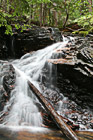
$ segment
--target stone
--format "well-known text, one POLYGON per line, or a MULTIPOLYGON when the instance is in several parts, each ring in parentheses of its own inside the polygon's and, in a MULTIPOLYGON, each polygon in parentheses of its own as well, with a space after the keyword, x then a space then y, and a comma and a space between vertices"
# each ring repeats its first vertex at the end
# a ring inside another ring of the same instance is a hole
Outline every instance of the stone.
POLYGON ((7 35, 4 34, 5 30, 5 28, 1 27, 0 30, 0 59, 15 58, 19 58, 25 54, 30 52, 33 51, 40 50, 38 49, 43 49, 43 48, 48 46, 56 42, 61 41, 62 41, 62 37, 61 33, 58 28, 46 27, 41 27, 43 28, 36 26, 34 26, 30 29, 25 30, 22 32, 18 30, 14 30, 14 32, 13 36, 7 35))
POLYGON ((43 28, 37 27, 33 27, 32 29, 26 30, 24 30, 21 34, 21 32, 15 35, 14 33, 15 39, 15 46, 14 48, 16 57, 19 57, 31 51, 35 51, 39 49, 43 49, 43 48, 52 44, 55 42, 62 41, 62 39, 61 32, 56 28, 47 28, 41 27, 43 28))
POLYGON ((70 48, 71 49, 67 50, 65 48, 65 54, 67 54, 68 55, 64 58, 61 57, 61 60, 60 58, 56 59, 54 59, 54 61, 50 59, 50 63, 51 62, 56 65, 57 65, 57 72, 58 77, 57 79, 58 87, 63 94, 70 99, 74 101, 79 105, 83 107, 88 107, 92 109, 93 109, 93 74, 93 48, 91 47, 90 40, 89 38, 85 38, 85 41, 84 39, 79 37, 75 40, 75 44, 73 46, 71 45, 69 46, 70 48), (67 78, 70 82, 68 84, 67 82, 67 78), (73 53, 72 53, 72 49, 71 48, 73 48, 73 53), (72 58, 69 58, 71 55, 72 58), (68 57, 69 59, 67 59, 68 57))
POLYGON ((10 97, 10 93, 12 89, 13 90, 15 86, 13 85, 15 85, 15 81, 16 77, 15 71, 12 65, 10 65, 10 68, 8 74, 5 75, 3 79, 3 86, 8 95, 8 99, 10 97))

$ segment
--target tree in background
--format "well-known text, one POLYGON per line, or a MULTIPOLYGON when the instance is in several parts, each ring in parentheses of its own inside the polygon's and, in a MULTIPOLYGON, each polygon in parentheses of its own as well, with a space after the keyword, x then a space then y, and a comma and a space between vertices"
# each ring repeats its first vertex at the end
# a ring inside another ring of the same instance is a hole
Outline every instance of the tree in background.
MULTIPOLYGON (((91 15, 91 19, 93 17, 92 13, 93 9, 93 0, 0 0, 0 26, 5 26, 6 28, 6 34, 11 33, 12 31, 12 26, 10 25, 15 25, 15 26, 18 30, 21 26, 22 30, 34 24, 41 26, 53 26, 61 28, 65 28, 68 24, 72 23, 77 20, 77 23, 80 23, 80 18, 82 21, 83 17, 88 17, 86 16, 91 15)), ((88 24, 89 26, 92 24, 85 23, 88 24)), ((81 26, 83 24, 82 22, 81 26)), ((83 27, 85 27, 84 25, 83 27)), ((90 22, 90 19, 89 20, 90 22)))
POLYGON ((89 0, 89 12, 93 12, 93 0, 89 0))

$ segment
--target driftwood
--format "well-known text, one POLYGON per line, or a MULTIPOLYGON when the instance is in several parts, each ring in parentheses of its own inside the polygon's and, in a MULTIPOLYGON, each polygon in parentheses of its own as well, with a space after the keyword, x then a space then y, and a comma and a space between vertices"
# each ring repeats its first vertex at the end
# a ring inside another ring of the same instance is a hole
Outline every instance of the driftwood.
POLYGON ((41 104, 42 102, 42 104, 50 115, 56 124, 60 129, 62 132, 63 133, 71 140, 79 140, 77 136, 73 130, 66 124, 60 115, 58 115, 58 114, 54 109, 51 104, 47 101, 37 88, 29 81, 28 82, 30 88, 34 93, 40 102, 41 104))

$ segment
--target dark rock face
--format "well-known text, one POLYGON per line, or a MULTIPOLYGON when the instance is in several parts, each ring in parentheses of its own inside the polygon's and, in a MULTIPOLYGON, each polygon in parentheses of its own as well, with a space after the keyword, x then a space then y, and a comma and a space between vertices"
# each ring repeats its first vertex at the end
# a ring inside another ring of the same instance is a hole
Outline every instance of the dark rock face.
POLYGON ((31 28, 33 29, 23 31, 23 33, 20 33, 15 35, 15 48, 14 46, 15 56, 18 57, 19 57, 23 55, 28 52, 33 51, 37 51, 35 50, 41 49, 45 47, 54 43, 55 42, 62 41, 62 39, 61 32, 56 28, 44 28, 34 27, 36 28, 31 28))
POLYGON ((93 45, 93 40, 90 40, 90 38, 85 38, 85 42, 82 38, 77 38, 75 42, 75 45, 72 45, 66 46, 70 48, 70 50, 64 51, 65 55, 65 61, 64 63, 62 58, 62 61, 57 63, 58 77, 58 86, 60 90, 65 96, 74 101, 81 106, 84 107, 93 109, 93 45))
POLYGON ((61 33, 58 28, 53 28, 49 27, 47 28, 33 27, 30 29, 22 31, 24 32, 19 31, 15 31, 15 32, 13 36, 8 36, 4 34, 5 29, 3 28, 1 28, 0 37, 0 59, 15 58, 20 58, 20 57, 28 52, 35 51, 39 49, 41 49, 45 47, 54 43, 55 42, 62 41, 62 37, 61 33))
POLYGON ((15 85, 15 81, 16 77, 14 67, 13 69, 12 65, 8 64, 10 63, 6 61, 7 62, 3 61, 0 61, 0 69, 1 67, 0 76, 1 76, 0 79, 0 111, 2 111, 4 107, 4 106, 6 103, 10 98, 11 89, 12 90, 13 90, 15 85), (2 80, 1 78, 2 76, 2 80))
POLYGON ((8 55, 8 49, 6 45, 7 40, 7 36, 4 34, 5 30, 5 28, 3 27, 1 28, 0 29, 0 59, 4 59, 8 57, 7 53, 8 55))
POLYGON ((8 74, 4 76, 3 81, 3 86, 8 95, 8 98, 10 98, 9 94, 12 92, 10 91, 14 89, 14 87, 16 76, 15 71, 12 65, 11 64, 9 70, 8 74))

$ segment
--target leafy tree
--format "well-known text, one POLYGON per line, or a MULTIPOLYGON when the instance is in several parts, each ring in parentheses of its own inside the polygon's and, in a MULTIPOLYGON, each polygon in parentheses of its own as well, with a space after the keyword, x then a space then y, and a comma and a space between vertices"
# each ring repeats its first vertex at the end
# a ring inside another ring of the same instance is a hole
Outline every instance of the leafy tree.
POLYGON ((68 24, 77 22, 79 26, 80 25, 86 30, 90 30, 92 25, 91 21, 92 19, 93 1, 93 0, 0 0, 0 26, 5 26, 6 28, 6 34, 12 34, 12 28, 15 24, 15 28, 19 29, 20 28, 23 30, 29 27, 33 24, 36 24, 42 26, 55 26, 61 28, 65 28, 67 25, 68 24), (89 17, 90 14, 91 16, 91 18, 87 18, 89 17), (86 16, 86 20, 84 19, 86 16), (82 21, 84 20, 85 22, 82 21), (90 28, 87 27, 89 26, 90 28), (89 19, 89 23, 88 21, 89 19))

